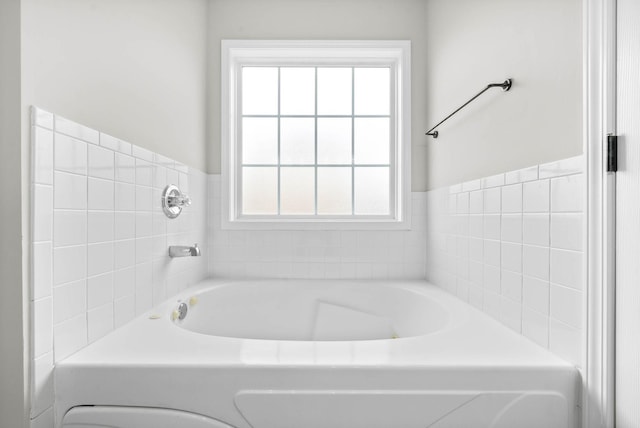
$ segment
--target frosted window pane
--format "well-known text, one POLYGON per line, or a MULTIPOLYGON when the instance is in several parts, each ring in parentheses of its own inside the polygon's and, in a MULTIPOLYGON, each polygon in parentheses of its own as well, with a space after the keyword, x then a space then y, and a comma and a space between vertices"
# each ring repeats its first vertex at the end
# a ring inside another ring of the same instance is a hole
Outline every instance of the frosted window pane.
POLYGON ((389 159, 390 143, 389 122, 389 118, 356 118, 354 126, 354 162, 357 164, 389 164, 389 159))
POLYGON ((242 160, 244 164, 273 164, 277 163, 277 143, 278 139, 277 122, 277 118, 243 118, 242 137, 242 160))
POLYGON ((355 181, 354 186, 355 196, 354 203, 355 201, 354 213, 357 215, 389 215, 389 167, 364 167, 362 168, 355 168, 355 181))
POLYGON ((351 130, 352 122, 351 118, 318 118, 318 164, 351 164, 352 156, 352 150, 351 146, 352 134, 351 130))
POLYGON ((389 68, 356 68, 354 71, 354 89, 355 115, 386 115, 390 114, 390 72, 389 68))
POLYGON ((281 100, 280 113, 284 115, 311 115, 315 114, 315 68, 281 68, 280 75, 281 100))
POLYGON ((273 167, 243 167, 242 174, 242 210, 244 215, 272 215, 277 214, 277 168, 273 167))
POLYGON ((351 168, 347 167, 329 167, 327 168, 318 168, 318 214, 323 215, 348 215, 352 214, 351 179, 351 168))
POLYGON ((278 108, 278 70, 274 67, 244 67, 242 70, 242 111, 244 115, 272 115, 277 114, 278 108))
POLYGON ((297 168, 293 167, 283 167, 281 170, 280 184, 281 182, 281 205, 280 212, 284 215, 313 215, 315 210, 314 207, 315 203, 314 186, 314 168, 300 167, 297 168))
POLYGON ((314 143, 315 139, 314 119, 310 118, 281 118, 281 164, 313 164, 315 155, 314 143))
POLYGON ((318 114, 323 115, 348 115, 352 114, 352 68, 318 68, 317 72, 318 74, 318 114))

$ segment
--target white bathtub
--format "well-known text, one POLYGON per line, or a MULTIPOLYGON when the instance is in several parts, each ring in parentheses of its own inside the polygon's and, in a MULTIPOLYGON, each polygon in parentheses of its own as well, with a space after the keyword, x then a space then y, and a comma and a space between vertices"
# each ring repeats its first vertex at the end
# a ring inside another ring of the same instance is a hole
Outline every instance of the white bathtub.
POLYGON ((578 427, 579 375, 574 367, 518 335, 464 303, 425 282, 321 281, 298 280, 258 281, 213 281, 202 283, 76 353, 56 366, 56 411, 58 426, 70 427, 109 426, 128 428, 160 427, 158 420, 165 421, 167 426, 257 428, 446 428, 578 427), (187 306, 186 316, 180 321, 177 310, 181 302, 187 306))

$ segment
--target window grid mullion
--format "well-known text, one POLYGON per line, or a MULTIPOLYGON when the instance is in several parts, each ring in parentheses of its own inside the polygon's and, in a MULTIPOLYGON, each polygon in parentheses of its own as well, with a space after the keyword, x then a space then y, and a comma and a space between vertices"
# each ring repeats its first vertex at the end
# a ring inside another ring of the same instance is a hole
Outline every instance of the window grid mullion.
POLYGON ((314 70, 314 215, 318 216, 318 67, 315 67, 314 70))
POLYGON ((281 111, 281 67, 278 67, 277 80, 277 86, 278 90, 277 97, 277 215, 281 215, 281 119, 280 115, 281 111))
POLYGON ((351 67, 352 75, 352 87, 351 100, 352 104, 351 115, 351 120, 352 124, 351 131, 351 193, 351 207, 352 215, 355 215, 355 67, 351 67))

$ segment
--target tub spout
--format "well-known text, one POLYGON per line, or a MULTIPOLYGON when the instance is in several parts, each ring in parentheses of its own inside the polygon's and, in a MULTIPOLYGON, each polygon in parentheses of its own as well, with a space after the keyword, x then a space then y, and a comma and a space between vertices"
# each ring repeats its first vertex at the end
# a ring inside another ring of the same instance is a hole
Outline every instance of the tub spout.
POLYGON ((201 254, 200 247, 199 249, 198 244, 193 244, 195 245, 190 247, 188 246, 169 246, 169 256, 173 258, 174 257, 200 256, 201 254))

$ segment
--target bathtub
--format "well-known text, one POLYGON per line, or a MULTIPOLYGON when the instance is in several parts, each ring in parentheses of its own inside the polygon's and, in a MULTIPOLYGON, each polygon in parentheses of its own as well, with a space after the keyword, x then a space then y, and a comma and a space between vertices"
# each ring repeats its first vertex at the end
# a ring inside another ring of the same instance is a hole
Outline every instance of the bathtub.
POLYGON ((165 426, 256 428, 450 428, 578 427, 580 376, 573 366, 425 281, 376 282, 372 281, 271 280, 257 281, 207 280, 157 307, 59 363, 55 371, 57 427, 95 427, 140 428, 165 426))

